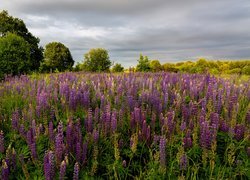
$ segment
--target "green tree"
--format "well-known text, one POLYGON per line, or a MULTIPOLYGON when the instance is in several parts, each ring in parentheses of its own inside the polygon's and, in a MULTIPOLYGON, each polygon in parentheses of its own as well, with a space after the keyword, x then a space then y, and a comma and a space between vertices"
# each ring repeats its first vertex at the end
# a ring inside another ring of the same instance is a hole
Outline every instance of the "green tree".
POLYGON ((162 65, 164 71, 171 72, 178 72, 178 70, 175 66, 175 64, 171 63, 166 63, 162 65))
POLYGON ((242 70, 242 74, 249 75, 250 75, 250 65, 245 66, 242 70))
POLYGON ((138 63, 136 67, 136 71, 143 72, 149 72, 151 70, 150 67, 150 62, 147 56, 142 56, 144 55, 140 54, 140 59, 139 57, 138 63))
POLYGON ((111 62, 109 58, 108 51, 106 49, 100 48, 96 48, 94 49, 90 49, 89 52, 84 55, 83 70, 87 71, 96 72, 109 71, 109 69, 112 63, 111 62))
POLYGON ((112 68, 112 72, 123 72, 124 71, 124 67, 122 67, 122 65, 118 63, 116 63, 112 68))
POLYGON ((42 47, 39 47, 39 38, 36 37, 31 34, 28 30, 23 20, 10 16, 7 11, 3 10, 5 11, 0 12, 0 36, 6 36, 8 32, 14 33, 22 37, 25 41, 29 43, 30 51, 30 56, 31 64, 29 65, 29 69, 32 70, 38 70, 41 62, 43 58, 43 51, 42 47))
POLYGON ((160 60, 151 60, 150 63, 150 69, 154 72, 156 72, 161 71, 162 67, 159 61, 160 60))
POLYGON ((7 33, 4 37, 0 37, 0 78, 2 78, 5 74, 20 75, 18 74, 28 73, 30 69, 29 68, 31 63, 30 60, 30 47, 28 43, 21 37, 15 34, 11 33, 7 33))
POLYGON ((51 42, 45 46, 44 57, 44 61, 41 67, 41 71, 55 71, 56 69, 59 71, 71 70, 74 63, 74 61, 72 57, 69 49, 63 44, 59 42, 51 42))

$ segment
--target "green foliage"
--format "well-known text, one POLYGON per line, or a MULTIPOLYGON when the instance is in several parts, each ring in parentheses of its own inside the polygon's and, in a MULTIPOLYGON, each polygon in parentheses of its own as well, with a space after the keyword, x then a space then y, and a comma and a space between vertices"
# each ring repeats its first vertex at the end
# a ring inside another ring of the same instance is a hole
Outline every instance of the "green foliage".
POLYGON ((96 72, 109 71, 110 65, 111 67, 111 62, 109 58, 108 52, 106 49, 100 48, 95 48, 97 49, 92 49, 87 53, 84 56, 84 61, 82 65, 79 67, 81 67, 80 69, 85 71, 96 72))
POLYGON ((53 71, 58 70, 59 72, 67 70, 71 70, 72 67, 74 63, 74 61, 68 48, 63 44, 59 42, 52 42, 48 44, 47 44, 45 48, 44 55, 44 61, 41 66, 41 71, 53 71))
POLYGON ((116 63, 112 68, 112 72, 123 72, 124 71, 124 67, 122 67, 122 65, 118 63, 116 63))
POLYGON ((150 62, 147 56, 142 56, 144 55, 140 54, 140 59, 139 57, 138 63, 136 67, 136 71, 141 72, 149 72, 151 70, 150 66, 150 62))
POLYGON ((23 73, 27 73, 29 72, 31 63, 30 58, 30 47, 28 43, 21 37, 15 34, 11 33, 7 33, 6 35, 0 38, 0 78, 4 76, 6 74, 18 75, 23 73))
POLYGON ((159 61, 160 60, 151 60, 150 63, 150 69, 154 72, 156 72, 161 71, 162 67, 159 61))
POLYGON ((0 36, 6 36, 8 33, 9 32, 17 34, 17 35, 22 37, 29 45, 30 51, 30 56, 29 58, 31 62, 29 69, 33 71, 38 69, 43 58, 43 53, 42 55, 43 50, 41 46, 40 48, 38 45, 40 40, 36 37, 31 34, 28 30, 23 20, 10 16, 7 11, 3 10, 5 11, 0 12, 0 36))
POLYGON ((162 65, 162 69, 165 71, 170 72, 175 72, 194 73, 206 73, 208 72, 212 74, 242 74, 249 75, 250 73, 250 62, 249 60, 243 61, 210 61, 203 59, 199 59, 198 61, 194 62, 191 61, 175 63, 166 63, 162 65))

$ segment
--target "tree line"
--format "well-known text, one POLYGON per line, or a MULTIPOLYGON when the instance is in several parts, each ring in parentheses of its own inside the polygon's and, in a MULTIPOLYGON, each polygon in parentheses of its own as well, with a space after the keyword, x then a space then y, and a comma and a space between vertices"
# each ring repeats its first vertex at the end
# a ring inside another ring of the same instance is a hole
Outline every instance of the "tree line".
MULTIPOLYGON (((82 63, 77 63, 75 67, 73 67, 74 61, 68 47, 59 42, 54 42, 48 43, 45 47, 45 49, 39 45, 40 40, 29 32, 23 20, 14 17, 8 14, 5 10, 0 13, 0 79, 7 75, 16 75, 27 74, 33 72, 52 72, 75 71, 100 72, 122 72, 126 70, 120 63, 112 63, 107 50, 102 48, 97 48, 91 49, 84 55, 84 59, 82 63)), ((157 72, 161 71, 176 72, 201 73, 209 72, 215 74, 225 73, 232 74, 236 73, 239 74, 245 74, 250 75, 250 60, 242 61, 208 61, 204 59, 200 59, 196 62, 189 61, 185 62, 160 64, 159 60, 149 60, 149 57, 141 55, 139 57, 136 67, 131 67, 126 71, 141 72, 157 72)))

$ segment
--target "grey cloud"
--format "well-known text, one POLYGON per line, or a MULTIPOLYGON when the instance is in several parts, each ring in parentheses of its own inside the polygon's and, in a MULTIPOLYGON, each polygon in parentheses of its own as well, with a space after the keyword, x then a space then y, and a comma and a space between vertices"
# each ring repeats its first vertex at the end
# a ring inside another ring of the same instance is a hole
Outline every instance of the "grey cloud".
POLYGON ((23 19, 32 33, 41 39, 41 46, 52 41, 58 41, 62 42, 69 47, 75 60, 79 61, 83 60, 83 54, 87 52, 90 48, 99 47, 103 47, 109 49, 111 60, 117 61, 125 65, 126 67, 135 65, 140 53, 147 55, 153 59, 160 59, 162 63, 169 61, 177 61, 202 57, 221 59, 250 59, 250 37, 249 33, 250 15, 250 1, 246 0, 212 0, 208 1, 202 0, 136 0, 132 1, 116 0, 108 0, 104 1, 94 0, 74 0, 70 1, 62 0, 46 0, 39 2, 28 0, 19 1, 17 0, 5 0, 0 4, 0 9, 7 9, 13 15, 23 19))

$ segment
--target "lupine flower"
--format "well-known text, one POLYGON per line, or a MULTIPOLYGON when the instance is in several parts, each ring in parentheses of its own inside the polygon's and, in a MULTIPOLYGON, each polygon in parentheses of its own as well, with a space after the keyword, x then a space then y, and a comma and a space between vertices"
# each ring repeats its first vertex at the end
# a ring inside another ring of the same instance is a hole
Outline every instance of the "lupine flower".
POLYGON ((88 144, 86 141, 83 145, 82 156, 82 162, 85 163, 87 159, 87 150, 88 144))
POLYGON ((74 169, 73 180, 78 180, 79 178, 79 165, 77 161, 74 166, 74 169))
POLYGON ((239 141, 243 139, 244 137, 245 129, 244 125, 239 124, 235 126, 234 131, 234 136, 237 141, 239 141))
POLYGON ((80 164, 82 154, 80 153, 82 153, 81 144, 82 143, 78 142, 76 144, 76 159, 80 164))
POLYGON ((116 113, 117 112, 113 111, 111 119, 111 126, 112 132, 115 132, 117 128, 117 120, 116 113))
POLYGON ((52 151, 50 151, 46 153, 44 157, 44 172, 45 178, 46 180, 50 180, 54 179, 54 172, 55 174, 54 167, 55 169, 54 162, 54 155, 52 151))
POLYGON ((2 180, 8 180, 9 179, 10 171, 10 170, 5 160, 3 158, 2 165, 2 174, 1 172, 2 177, 1 175, 2 180))
POLYGON ((4 134, 2 130, 0 132, 0 152, 3 153, 4 153, 5 150, 4 145, 4 134))
POLYGON ((93 132, 93 139, 96 144, 98 143, 99 137, 99 131, 95 129, 93 132))
POLYGON ((50 120, 48 130, 49 134, 49 138, 51 142, 54 142, 54 131, 53 122, 51 121, 50 120))
POLYGON ((185 149, 187 148, 191 148, 192 146, 192 140, 190 130, 188 130, 183 140, 183 144, 185 149))
POLYGON ((12 115, 12 120, 11 118, 12 122, 12 128, 17 131, 18 131, 19 121, 20 118, 19 111, 17 110, 13 112, 12 115))
POLYGON ((181 131, 184 131, 186 128, 186 122, 184 121, 183 120, 180 127, 181 131))
POLYGON ((225 122, 227 121, 222 120, 221 122, 220 120, 220 125, 219 129, 223 132, 228 132, 229 130, 229 125, 225 122))
POLYGON ((180 169, 182 170, 186 170, 188 162, 187 155, 185 154, 183 154, 180 159, 180 169))
POLYGON ((58 163, 60 163, 62 159, 63 153, 64 144, 63 143, 64 136, 63 135, 63 126, 62 122, 59 122, 58 128, 58 132, 55 139, 55 154, 57 162, 58 163))
POLYGON ((65 176, 66 172, 66 162, 63 160, 60 166, 59 180, 63 180, 65 176))
POLYGON ((162 136, 160 139, 159 150, 160 148, 160 164, 162 167, 166 167, 166 149, 165 151, 166 147, 166 141, 165 137, 162 136))
POLYGON ((207 149, 209 149, 211 146, 212 140, 213 142, 214 135, 212 130, 211 130, 209 125, 207 121, 205 121, 201 124, 200 135, 200 141, 201 147, 203 147, 207 149))

